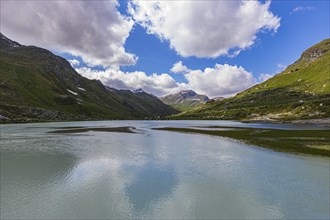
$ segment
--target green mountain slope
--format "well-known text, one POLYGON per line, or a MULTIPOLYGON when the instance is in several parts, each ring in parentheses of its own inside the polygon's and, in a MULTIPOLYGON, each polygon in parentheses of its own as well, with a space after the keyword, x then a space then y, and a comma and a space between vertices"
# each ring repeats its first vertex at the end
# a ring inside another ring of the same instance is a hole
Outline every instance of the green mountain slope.
POLYGON ((164 103, 169 105, 176 109, 180 110, 181 111, 186 111, 202 105, 210 99, 207 96, 198 94, 195 92, 191 90, 183 90, 175 94, 171 94, 163 97, 161 99, 164 103))
POLYGON ((327 39, 304 51, 299 60, 289 66, 281 73, 266 81, 238 94, 234 97, 206 104, 198 108, 177 115, 172 118, 191 119, 273 119, 288 120, 299 119, 322 118, 330 117, 330 39, 327 39))
POLYGON ((24 46, 12 41, 1 34, 0 39, 0 120, 15 121, 41 121, 64 120, 119 119, 133 119, 156 118, 176 113, 177 111, 161 102, 160 100, 153 96, 144 92, 140 93, 134 93, 130 91, 117 90, 105 86, 99 81, 86 79, 77 73, 66 60, 53 54, 49 51, 44 49, 32 46, 24 46))

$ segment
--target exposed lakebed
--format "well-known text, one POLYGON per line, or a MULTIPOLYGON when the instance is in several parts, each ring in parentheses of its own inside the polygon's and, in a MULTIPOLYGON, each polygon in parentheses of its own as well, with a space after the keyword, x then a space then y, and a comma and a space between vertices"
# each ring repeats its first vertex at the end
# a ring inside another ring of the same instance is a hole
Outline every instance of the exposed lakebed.
POLYGON ((192 128, 164 127, 165 128, 155 128, 155 130, 159 130, 189 133, 194 133, 226 137, 245 142, 245 143, 267 148, 282 152, 307 154, 314 155, 325 156, 330 157, 330 129, 311 129, 313 130, 305 129, 294 129, 287 130, 263 128, 232 127, 230 126, 216 126, 198 127, 196 126, 192 128))
POLYGON ((106 218, 231 218, 239 219, 246 218, 260 219, 281 218, 329 218, 329 190, 330 166, 329 158, 299 154, 288 154, 250 145, 233 137, 155 130, 153 128, 162 128, 193 129, 211 131, 218 129, 222 132, 240 130, 251 132, 250 128, 279 132, 296 130, 302 133, 320 129, 311 127, 280 124, 247 124, 229 121, 99 121, 97 122, 74 122, 1 125, 1 218, 59 219, 106 218))
POLYGON ((47 132, 50 133, 59 134, 63 134, 68 133, 66 134, 75 133, 80 133, 92 131, 97 132, 110 132, 129 133, 135 133, 134 131, 135 127, 126 127, 128 126, 120 127, 73 127, 75 126, 71 127, 70 126, 68 127, 60 127, 55 130, 47 132))

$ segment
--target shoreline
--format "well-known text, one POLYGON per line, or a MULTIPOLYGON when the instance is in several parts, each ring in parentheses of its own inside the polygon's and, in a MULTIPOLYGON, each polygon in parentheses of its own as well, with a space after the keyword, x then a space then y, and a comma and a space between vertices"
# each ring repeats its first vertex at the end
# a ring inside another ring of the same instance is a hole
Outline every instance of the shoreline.
POLYGON ((257 119, 239 120, 239 121, 243 123, 258 123, 277 124, 287 124, 304 125, 308 125, 320 127, 330 127, 330 118, 318 118, 316 119, 304 119, 288 120, 284 120, 266 119, 257 119))
MULTIPOLYGON (((274 124, 288 124, 303 125, 307 125, 319 127, 329 127, 330 129, 330 119, 329 117, 327 118, 305 119, 287 120, 279 120, 268 118, 245 119, 239 120, 235 119, 229 120, 215 120, 195 119, 190 121, 192 121, 196 120, 205 121, 235 121, 243 123, 251 123, 274 124)), ((75 122, 96 121, 124 121, 126 120, 141 121, 189 121, 191 120, 183 119, 177 119, 173 120, 169 119, 147 119, 149 120, 143 119, 88 119, 84 120, 33 120, 11 121, 1 121, 0 119, 0 125, 7 124, 20 124, 37 123, 70 122, 75 122)))
POLYGON ((309 155, 330 157, 329 132, 329 130, 283 130, 264 128, 251 128, 239 127, 217 126, 201 127, 203 128, 212 128, 212 130, 198 129, 193 128, 173 127, 153 128, 153 130, 159 130, 163 131, 187 133, 207 135, 223 137, 244 142, 246 144, 269 149, 280 152, 288 153, 309 155))

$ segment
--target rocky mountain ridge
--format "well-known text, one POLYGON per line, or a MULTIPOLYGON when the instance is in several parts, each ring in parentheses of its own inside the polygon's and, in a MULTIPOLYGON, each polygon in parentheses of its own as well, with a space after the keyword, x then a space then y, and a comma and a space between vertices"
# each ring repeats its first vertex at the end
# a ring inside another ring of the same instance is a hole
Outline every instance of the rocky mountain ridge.
POLYGON ((87 79, 78 74, 72 67, 68 61, 61 57, 56 55, 45 49, 33 46, 25 46, 9 39, 1 34, 0 39, 0 68, 1 72, 0 79, 0 120, 10 122, 43 121, 86 120, 123 119, 154 119, 163 117, 178 112, 155 97, 143 91, 136 93, 126 90, 119 90, 105 86, 100 81, 87 79))
POLYGON ((206 95, 202 95, 198 94, 194 91, 190 90, 183 90, 177 93, 168 95, 161 98, 161 99, 164 103, 169 105, 176 109, 183 111, 185 111, 201 105, 202 105, 208 101, 209 101, 209 99, 206 95))

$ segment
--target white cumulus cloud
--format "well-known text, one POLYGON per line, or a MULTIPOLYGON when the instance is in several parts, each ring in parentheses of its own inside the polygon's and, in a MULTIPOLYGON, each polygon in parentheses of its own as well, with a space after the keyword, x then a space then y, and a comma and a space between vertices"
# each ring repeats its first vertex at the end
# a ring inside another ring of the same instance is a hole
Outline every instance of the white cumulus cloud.
POLYGON ((178 62, 174 64, 170 70, 171 72, 176 73, 185 73, 190 71, 190 70, 187 66, 183 65, 182 61, 178 61, 178 62))
POLYGON ((232 66, 227 64, 222 65, 217 63, 213 68, 206 68, 203 70, 193 70, 186 74, 185 76, 188 82, 188 86, 192 89, 198 93, 205 94, 211 97, 218 97, 216 96, 227 97, 232 96, 250 87, 256 83, 256 81, 252 74, 244 69, 243 67, 232 66))
POLYGON ((252 45, 256 39, 257 32, 276 32, 280 25, 280 18, 272 13, 269 9, 270 5, 270 1, 262 3, 258 1, 146 1, 132 0, 129 5, 128 11, 132 15, 133 19, 145 28, 149 34, 154 34, 162 40, 168 40, 171 47, 177 51, 177 53, 185 57, 189 56, 204 57, 217 57, 221 55, 236 55, 242 50, 246 49, 252 45))
POLYGON ((135 22, 131 19, 120 14, 117 9, 118 3, 115 1, 1 1, 1 32, 8 37, 17 41, 23 44, 34 45, 50 49, 68 52, 76 56, 81 56, 84 62, 93 66, 97 65, 110 66, 130 65, 135 64, 137 57, 125 51, 124 44, 135 22))

